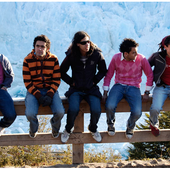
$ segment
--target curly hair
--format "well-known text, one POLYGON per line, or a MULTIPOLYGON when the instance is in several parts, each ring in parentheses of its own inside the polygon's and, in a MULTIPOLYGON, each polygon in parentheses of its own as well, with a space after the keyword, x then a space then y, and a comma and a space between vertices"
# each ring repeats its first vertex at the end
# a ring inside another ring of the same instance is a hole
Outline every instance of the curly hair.
POLYGON ((49 38, 45 35, 42 34, 34 38, 33 46, 35 49, 35 45, 37 41, 42 41, 46 43, 47 50, 48 49, 50 49, 51 42, 50 42, 49 38))
POLYGON ((119 48, 120 52, 124 53, 125 52, 129 53, 131 51, 132 47, 137 47, 140 45, 134 41, 136 40, 134 40, 129 38, 125 38, 122 43, 121 43, 119 48))
MULTIPOLYGON (((79 31, 76 33, 75 34, 72 40, 72 44, 70 45, 68 49, 70 49, 73 55, 76 56, 81 56, 81 53, 79 47, 78 48, 77 43, 79 43, 84 37, 88 37, 90 40, 90 36, 85 32, 83 31, 79 31)), ((90 41, 90 49, 87 53, 87 56, 91 54, 94 50, 95 49, 95 45, 94 43, 90 41)))

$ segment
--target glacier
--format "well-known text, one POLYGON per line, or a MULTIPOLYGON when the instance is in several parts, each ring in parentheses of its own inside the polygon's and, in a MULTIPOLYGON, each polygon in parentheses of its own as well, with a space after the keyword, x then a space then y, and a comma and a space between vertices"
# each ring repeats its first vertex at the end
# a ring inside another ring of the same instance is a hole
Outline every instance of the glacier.
MULTIPOLYGON (((75 33, 80 30, 84 30, 90 35, 91 39, 103 52, 108 67, 113 55, 119 51, 119 45, 124 38, 134 38, 139 44, 138 52, 142 54, 147 58, 154 52, 158 51, 158 45, 164 36, 169 35, 170 29, 170 3, 168 2, 0 2, 0 9, 1 13, 0 18, 0 40, 1 44, 0 48, 0 52, 9 58, 13 68, 15 76, 14 81, 11 88, 8 90, 12 97, 25 97, 26 91, 22 77, 22 65, 24 57, 32 50, 34 37, 41 34, 47 35, 51 41, 51 47, 50 51, 56 55, 61 63, 65 57, 65 52, 70 44, 75 33)), ((28 133, 28 123, 24 116, 19 118, 8 128, 6 133, 28 133)), ((121 144, 102 144, 86 145, 86 148, 102 146, 102 148, 106 146, 116 148, 116 151, 120 152, 126 155, 125 146, 130 145, 126 143, 121 144)), ((116 130, 125 130, 128 114, 124 115, 119 112, 116 119, 116 130), (124 121, 122 123, 122 116, 124 121)), ((98 125, 100 131, 107 130, 105 114, 102 115, 98 125)), ((58 90, 61 97, 64 96, 65 90, 69 87, 62 81, 58 90)), ((146 77, 142 75, 141 92, 144 91, 146 81, 146 77)), ((85 120, 87 126, 90 117, 86 114, 85 120)), ((103 80, 98 84, 102 93, 103 80)), ((65 119, 64 117, 61 129, 63 131, 65 123, 65 119)), ((144 121, 145 114, 143 115, 138 122, 144 121)), ((112 78, 112 84, 115 82, 112 78)), ((88 129, 85 126, 85 131, 88 129)))

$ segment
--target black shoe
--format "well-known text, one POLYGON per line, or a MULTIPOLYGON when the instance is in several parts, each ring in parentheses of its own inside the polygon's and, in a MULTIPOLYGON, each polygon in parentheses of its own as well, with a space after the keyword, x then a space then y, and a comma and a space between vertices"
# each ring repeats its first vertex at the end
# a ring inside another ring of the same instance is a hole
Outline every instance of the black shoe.
POLYGON ((113 136, 115 135, 115 127, 111 126, 108 126, 108 135, 113 136))
POLYGON ((53 138, 57 138, 59 136, 59 132, 56 132, 52 130, 52 134, 53 138))
POLYGON ((35 133, 31 133, 33 132, 29 131, 29 135, 31 138, 35 138, 37 134, 35 133))
POLYGON ((134 129, 130 129, 128 128, 127 127, 126 132, 125 134, 127 139, 131 139, 132 138, 134 133, 134 129))

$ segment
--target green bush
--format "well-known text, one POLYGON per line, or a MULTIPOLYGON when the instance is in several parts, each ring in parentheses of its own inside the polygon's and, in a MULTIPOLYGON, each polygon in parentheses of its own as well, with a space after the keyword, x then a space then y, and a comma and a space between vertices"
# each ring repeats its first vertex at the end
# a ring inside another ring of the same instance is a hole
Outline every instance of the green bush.
MULTIPOLYGON (((159 158, 168 159, 170 156, 170 142, 144 142, 138 143, 140 142, 136 142, 134 143, 130 143, 133 145, 130 147, 128 147, 129 158, 127 159, 141 159, 139 160, 150 158, 154 158, 158 159, 159 158)), ((161 112, 159 115, 159 128, 162 129, 170 129, 170 112, 161 112)), ((148 115, 147 113, 145 114, 147 119, 145 119, 145 124, 141 124, 138 126, 136 127, 139 129, 150 129, 149 113, 148 115)))

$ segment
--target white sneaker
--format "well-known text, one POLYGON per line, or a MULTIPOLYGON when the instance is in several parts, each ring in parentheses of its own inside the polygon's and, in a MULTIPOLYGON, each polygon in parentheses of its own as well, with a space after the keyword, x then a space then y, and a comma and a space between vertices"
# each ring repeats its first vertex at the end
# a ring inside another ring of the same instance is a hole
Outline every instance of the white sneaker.
POLYGON ((4 135, 5 128, 1 127, 0 128, 0 137, 3 133, 4 135))
POLYGON ((90 131, 89 129, 89 125, 88 128, 88 129, 91 133, 93 137, 97 142, 101 142, 102 140, 100 133, 97 131, 95 133, 90 131))
POLYGON ((71 134, 67 132, 66 129, 65 129, 61 135, 61 141, 62 143, 66 143, 68 140, 70 135, 71 134))
POLYGON ((91 132, 91 133, 93 137, 97 142, 101 142, 102 140, 100 133, 97 131, 95 133, 91 132))

